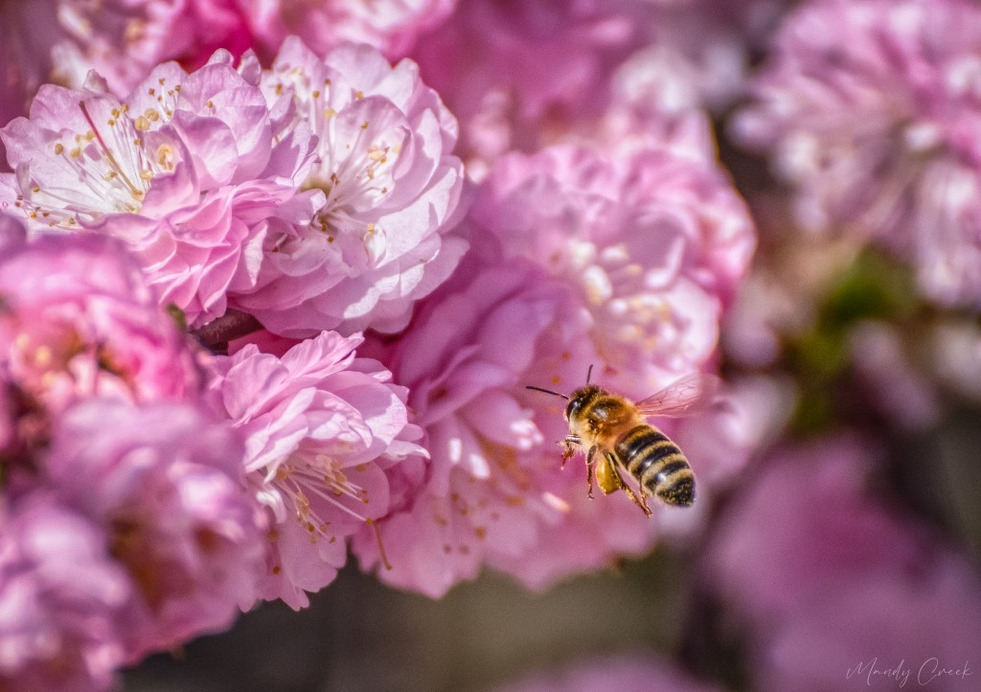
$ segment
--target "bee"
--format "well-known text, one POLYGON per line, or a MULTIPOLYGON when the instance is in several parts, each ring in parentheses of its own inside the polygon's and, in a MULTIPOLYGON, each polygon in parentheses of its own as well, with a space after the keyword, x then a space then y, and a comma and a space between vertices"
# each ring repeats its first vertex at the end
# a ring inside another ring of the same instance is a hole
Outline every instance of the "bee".
POLYGON ((686 415, 702 408, 713 400, 718 389, 719 378, 706 373, 697 373, 683 377, 648 398, 635 403, 623 396, 589 383, 592 367, 589 368, 586 385, 576 389, 569 395, 530 385, 526 388, 561 397, 569 401, 563 414, 571 432, 561 443, 565 447, 562 457, 562 467, 579 449, 584 449, 587 469, 588 496, 592 499, 594 478, 605 495, 621 489, 649 516, 653 513, 645 500, 649 494, 670 505, 691 506, 695 497, 695 478, 689 462, 678 446, 646 419, 650 417, 676 417, 686 415), (640 490, 639 496, 625 481, 620 471, 621 467, 636 480, 640 490))

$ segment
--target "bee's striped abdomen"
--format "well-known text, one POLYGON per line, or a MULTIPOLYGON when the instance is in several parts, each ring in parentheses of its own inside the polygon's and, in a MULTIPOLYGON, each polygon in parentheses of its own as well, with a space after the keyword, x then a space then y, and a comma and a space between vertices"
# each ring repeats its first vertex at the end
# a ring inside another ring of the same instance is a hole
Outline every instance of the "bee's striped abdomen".
POLYGON ((641 424, 632 428, 618 439, 615 445, 615 452, 629 473, 636 478, 642 487, 669 504, 682 505, 691 505, 694 499, 694 475, 683 453, 668 437, 652 426, 641 424))

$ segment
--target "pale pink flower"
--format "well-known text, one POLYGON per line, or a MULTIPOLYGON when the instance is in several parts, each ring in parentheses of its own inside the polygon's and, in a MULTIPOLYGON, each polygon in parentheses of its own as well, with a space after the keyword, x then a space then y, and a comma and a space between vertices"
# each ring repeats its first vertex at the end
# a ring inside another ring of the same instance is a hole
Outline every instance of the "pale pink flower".
POLYGON ((677 666, 656 656, 638 652, 631 652, 618 655, 589 658, 558 669, 530 675, 518 681, 495 688, 496 692, 617 692, 621 690, 643 690, 647 692, 709 692, 718 688, 696 680, 677 666))
POLYGON ((309 336, 327 328, 349 333, 369 327, 394 332, 407 324, 412 303, 431 291, 451 273, 465 247, 464 241, 446 234, 453 226, 463 183, 462 163, 451 153, 456 137, 456 123, 433 90, 421 82, 415 64, 405 60, 392 67, 375 48, 347 45, 332 51, 325 59, 318 58, 295 37, 285 43, 271 70, 263 74, 263 88, 271 103, 290 97, 297 111, 297 126, 312 130, 317 137, 316 162, 300 184, 323 193, 310 224, 269 230, 262 247, 265 256, 254 291, 237 295, 234 305, 257 317, 268 330, 287 336, 309 336))
POLYGON ((747 626, 754 681, 760 689, 822 690, 839 687, 844 679, 870 680, 884 690, 887 677, 867 675, 868 663, 882 670, 902 665, 912 669, 910 683, 914 683, 919 668, 936 656, 943 667, 960 667, 975 654, 981 631, 981 580, 964 560, 952 552, 932 531, 889 509, 865 488, 873 454, 854 438, 842 437, 774 454, 718 524, 719 529, 709 549, 704 575, 747 626), (864 673, 854 668, 865 663, 864 673))
POLYGON ((981 125, 979 47, 981 43, 981 8, 967 0, 817 0, 806 3, 788 17, 778 34, 770 61, 755 81, 753 101, 733 123, 736 139, 771 154, 774 171, 795 188, 798 222, 807 229, 843 230, 884 245, 906 258, 915 266, 921 290, 940 303, 981 305, 981 256, 977 200, 981 195, 981 160, 976 133, 981 125))
POLYGON ((422 34, 440 23, 453 12, 458 0, 374 0, 370 2, 346 2, 342 0, 236 0, 248 20, 256 42, 270 53, 275 53, 290 35, 296 35, 318 55, 324 56, 341 44, 349 42, 367 44, 379 50, 390 59, 403 58, 422 34))
POLYGON ((615 389, 643 399, 682 375, 702 368, 716 350, 720 318, 746 270, 755 245, 754 227, 744 204, 722 173, 712 164, 665 149, 643 149, 628 157, 609 160, 582 148, 552 147, 532 156, 514 153, 499 160, 478 192, 468 221, 498 236, 506 255, 533 258, 553 277, 576 290, 591 316, 590 334, 615 389))
POLYGON ((115 613, 132 598, 132 585, 126 571, 110 555, 103 529, 91 520, 60 505, 49 492, 37 492, 12 509, 4 501, 0 510, 0 688, 14 690, 35 690, 52 689, 76 691, 110 689, 114 671, 125 662, 125 649, 115 630, 115 613))
POLYGON ((114 632, 125 648, 126 662, 134 662, 153 650, 166 649, 200 634, 226 629, 242 609, 248 609, 255 602, 262 557, 259 511, 247 493, 242 469, 243 443, 230 429, 190 404, 155 403, 138 406, 95 398, 72 408, 59 419, 50 448, 42 462, 41 476, 66 506, 88 518, 105 533, 106 549, 131 579, 133 594, 114 613, 114 632))
POLYGON ((22 402, 33 400, 53 417, 75 401, 95 396, 112 397, 131 402, 195 397, 202 385, 187 339, 161 308, 140 269, 118 240, 93 236, 52 236, 26 242, 19 224, 7 230, 0 263, 0 380, 15 387, 22 402))
POLYGON ((404 388, 390 384, 390 374, 375 361, 354 356, 360 337, 345 338, 331 331, 297 344, 279 356, 260 352, 255 345, 246 345, 231 356, 214 359, 213 404, 246 437, 245 469, 258 501, 267 508, 270 526, 261 596, 268 599, 280 598, 296 610, 309 604, 306 592, 315 592, 329 584, 346 561, 348 537, 390 510, 387 475, 405 456, 426 454, 410 440, 420 435, 416 427, 407 424, 404 388))
POLYGON ((172 303, 185 312, 190 326, 197 326, 225 312, 226 292, 253 286, 267 230, 309 218, 321 193, 298 193, 296 187, 309 165, 311 138, 309 128, 290 126, 288 133, 282 130, 291 111, 287 101, 269 108, 257 84, 260 70, 253 56, 244 60, 240 73, 232 67, 230 54, 220 50, 207 65, 189 74, 173 63, 161 65, 125 100, 117 100, 94 76, 81 91, 46 85, 32 104, 30 118, 17 118, 0 131, 14 174, 0 176, 0 209, 23 215, 33 232, 92 232, 122 237, 137 255, 163 303, 172 303))

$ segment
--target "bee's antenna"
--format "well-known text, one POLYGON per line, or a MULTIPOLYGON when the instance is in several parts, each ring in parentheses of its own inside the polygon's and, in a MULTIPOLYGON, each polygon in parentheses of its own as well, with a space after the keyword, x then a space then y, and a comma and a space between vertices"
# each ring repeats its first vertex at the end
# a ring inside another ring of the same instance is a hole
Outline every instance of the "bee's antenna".
POLYGON ((570 398, 568 396, 551 390, 535 386, 530 385, 525 388, 557 396, 567 400, 570 398))
POLYGON ((591 375, 593 368, 594 364, 590 364, 590 365, 587 372, 586 384, 589 384, 591 379, 591 375))

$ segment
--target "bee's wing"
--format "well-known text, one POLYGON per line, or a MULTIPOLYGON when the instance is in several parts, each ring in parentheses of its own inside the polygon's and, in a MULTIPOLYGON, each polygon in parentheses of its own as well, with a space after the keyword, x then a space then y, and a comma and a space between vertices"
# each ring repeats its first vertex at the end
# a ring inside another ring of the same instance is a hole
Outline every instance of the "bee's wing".
POLYGON ((717 376, 707 373, 693 373, 679 379, 655 394, 637 403, 638 412, 644 417, 679 417, 700 411, 712 404, 719 392, 721 381, 717 376))

